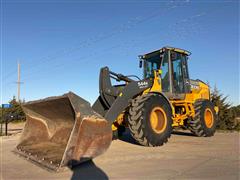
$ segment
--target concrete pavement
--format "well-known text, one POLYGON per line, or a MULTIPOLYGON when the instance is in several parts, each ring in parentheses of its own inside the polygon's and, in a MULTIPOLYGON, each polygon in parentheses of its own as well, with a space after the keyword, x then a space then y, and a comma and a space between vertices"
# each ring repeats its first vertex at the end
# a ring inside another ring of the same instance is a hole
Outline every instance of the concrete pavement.
POLYGON ((1 138, 1 170, 0 168, 1 179, 7 180, 10 179, 92 179, 222 179, 235 180, 240 179, 240 173, 239 133, 216 133, 214 137, 207 138, 201 137, 195 137, 188 133, 182 132, 184 133, 177 133, 172 135, 169 142, 163 146, 158 148, 150 147, 143 147, 134 143, 129 134, 126 134, 122 140, 113 141, 109 150, 104 154, 96 158, 91 162, 85 163, 72 169, 67 169, 66 171, 58 173, 49 172, 19 157, 11 152, 18 141, 19 135, 1 138))

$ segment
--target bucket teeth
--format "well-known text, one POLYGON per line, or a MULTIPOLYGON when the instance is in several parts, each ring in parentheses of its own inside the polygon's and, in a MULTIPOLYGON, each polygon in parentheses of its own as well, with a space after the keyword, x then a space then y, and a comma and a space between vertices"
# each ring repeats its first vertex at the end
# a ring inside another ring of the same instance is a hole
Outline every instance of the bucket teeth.
POLYGON ((112 138, 111 124, 93 110, 88 102, 71 92, 61 96, 46 98, 46 99, 30 102, 23 105, 23 109, 26 115, 27 120, 19 143, 16 148, 15 152, 40 165, 53 170, 59 170, 59 168, 68 165, 77 164, 95 157, 101 154, 107 150, 111 142, 112 138))

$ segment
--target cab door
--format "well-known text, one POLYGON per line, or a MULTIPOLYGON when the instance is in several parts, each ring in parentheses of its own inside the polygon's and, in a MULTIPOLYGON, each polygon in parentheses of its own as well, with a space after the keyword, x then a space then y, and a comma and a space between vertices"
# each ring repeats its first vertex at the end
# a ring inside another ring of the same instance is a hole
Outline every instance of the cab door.
POLYGON ((187 58, 185 54, 183 54, 176 52, 172 51, 171 54, 171 65, 172 89, 173 98, 176 99, 183 99, 185 98, 185 94, 189 92, 190 90, 188 85, 189 79, 187 67, 187 58))

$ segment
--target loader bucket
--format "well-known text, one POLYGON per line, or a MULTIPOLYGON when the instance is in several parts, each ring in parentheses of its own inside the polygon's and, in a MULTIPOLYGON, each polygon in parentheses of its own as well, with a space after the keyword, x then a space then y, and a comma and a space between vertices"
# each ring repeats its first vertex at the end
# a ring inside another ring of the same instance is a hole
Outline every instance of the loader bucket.
POLYGON ((111 144, 112 138, 111 124, 93 110, 88 102, 71 92, 70 92, 61 96, 47 98, 42 100, 34 101, 24 104, 23 109, 26 115, 27 120, 18 145, 14 151, 15 152, 45 168, 52 170, 58 171, 66 166, 71 166, 93 158, 105 152, 111 144))

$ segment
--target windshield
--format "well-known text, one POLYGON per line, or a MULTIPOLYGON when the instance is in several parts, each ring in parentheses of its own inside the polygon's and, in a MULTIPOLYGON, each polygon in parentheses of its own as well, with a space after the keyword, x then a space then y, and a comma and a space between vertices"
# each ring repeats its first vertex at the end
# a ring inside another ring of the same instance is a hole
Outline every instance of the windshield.
POLYGON ((152 57, 144 60, 144 78, 153 78, 154 76, 154 70, 156 70, 160 69, 161 62, 162 58, 162 55, 158 55, 160 54, 157 55, 152 57))

